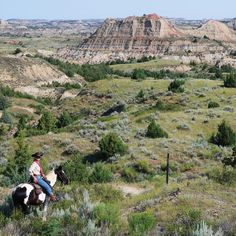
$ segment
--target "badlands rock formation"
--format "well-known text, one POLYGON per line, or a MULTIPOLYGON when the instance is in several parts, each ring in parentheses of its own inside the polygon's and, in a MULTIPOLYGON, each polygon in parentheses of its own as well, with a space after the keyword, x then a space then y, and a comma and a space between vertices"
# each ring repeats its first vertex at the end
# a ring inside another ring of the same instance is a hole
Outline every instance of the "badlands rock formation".
POLYGON ((185 62, 187 57, 206 62, 213 63, 223 60, 226 56, 230 54, 230 51, 235 49, 235 33, 225 24, 215 21, 210 21, 196 29, 188 30, 178 29, 165 19, 155 14, 152 14, 141 17, 129 17, 122 20, 108 19, 103 24, 92 36, 85 40, 77 47, 69 47, 59 50, 58 55, 63 58, 80 64, 87 63, 99 63, 119 59, 126 60, 131 57, 140 58, 145 55, 148 56, 178 56, 178 58, 185 57, 185 62))
POLYGON ((209 39, 223 41, 228 42, 232 42, 232 41, 236 42, 236 36, 235 32, 231 29, 225 24, 218 21, 212 20, 210 20, 204 24, 199 28, 195 30, 190 31, 190 34, 197 37, 208 37, 209 39))

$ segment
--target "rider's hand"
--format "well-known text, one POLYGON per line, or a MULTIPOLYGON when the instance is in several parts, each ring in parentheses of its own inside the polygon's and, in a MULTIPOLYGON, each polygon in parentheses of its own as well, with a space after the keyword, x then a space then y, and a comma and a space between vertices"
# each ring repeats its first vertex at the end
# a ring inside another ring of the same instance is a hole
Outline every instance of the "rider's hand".
POLYGON ((44 174, 42 175, 43 179, 47 179, 46 175, 44 174))
POLYGON ((36 177, 35 177, 33 177, 34 183, 36 183, 37 185, 38 181, 36 177))

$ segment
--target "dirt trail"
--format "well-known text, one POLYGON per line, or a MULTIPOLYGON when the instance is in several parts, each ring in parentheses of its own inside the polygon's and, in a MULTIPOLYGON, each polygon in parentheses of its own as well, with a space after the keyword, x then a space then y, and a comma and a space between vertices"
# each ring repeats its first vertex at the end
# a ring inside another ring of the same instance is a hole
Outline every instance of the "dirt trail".
POLYGON ((121 192, 125 195, 123 196, 133 195, 133 196, 142 194, 150 190, 151 189, 142 188, 133 186, 125 185, 115 185, 117 186, 113 186, 117 189, 121 191, 123 191, 121 192))
POLYGON ((13 106, 12 109, 20 109, 25 110, 32 114, 34 114, 35 110, 35 109, 29 107, 25 107, 19 106, 15 105, 17 106, 13 106))

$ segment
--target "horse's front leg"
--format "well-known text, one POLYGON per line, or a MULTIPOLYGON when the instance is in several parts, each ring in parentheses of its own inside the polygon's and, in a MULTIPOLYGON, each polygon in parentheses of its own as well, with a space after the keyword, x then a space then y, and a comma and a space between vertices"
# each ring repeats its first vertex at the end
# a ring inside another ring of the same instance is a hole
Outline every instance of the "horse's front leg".
POLYGON ((43 221, 46 221, 47 215, 48 206, 49 202, 49 198, 47 197, 46 197, 43 208, 43 221))

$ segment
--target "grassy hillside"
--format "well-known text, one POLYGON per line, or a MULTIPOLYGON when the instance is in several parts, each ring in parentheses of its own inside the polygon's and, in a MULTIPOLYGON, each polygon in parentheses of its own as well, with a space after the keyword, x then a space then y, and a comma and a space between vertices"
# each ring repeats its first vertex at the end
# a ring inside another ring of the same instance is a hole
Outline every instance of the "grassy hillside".
MULTIPOLYGON (((148 79, 139 81, 128 78, 109 76, 107 79, 91 82, 82 88, 77 96, 49 104, 36 100, 17 97, 10 97, 11 104, 6 110, 12 118, 13 124, 6 133, 1 136, 2 142, 0 148, 2 166, 1 171, 14 156, 17 149, 17 137, 11 136, 8 131, 18 125, 20 114, 26 114, 29 120, 24 131, 26 132, 25 141, 31 153, 42 149, 46 152, 45 165, 48 169, 54 164, 62 163, 71 179, 70 185, 66 186, 57 185, 55 190, 62 200, 50 206, 47 224, 42 222, 40 216, 32 215, 25 218, 18 213, 13 213, 10 217, 4 210, 10 210, 8 203, 7 196, 14 184, 10 184, 1 175, 1 188, 0 225, 2 234, 31 235, 73 235, 110 235, 178 235, 193 235, 199 224, 203 221, 215 231, 221 228, 225 235, 236 235, 236 229, 235 221, 236 203, 235 195, 236 189, 236 179, 235 168, 225 167, 221 161, 226 157, 232 156, 232 150, 233 146, 225 147, 218 146, 209 142, 211 135, 217 133, 218 125, 224 120, 236 132, 236 88, 224 88, 222 80, 194 79, 187 76, 183 93, 174 93, 167 90, 172 80, 161 80, 148 79), (100 140, 111 132, 116 133, 128 148, 127 152, 123 155, 114 155, 106 159, 104 153, 100 152, 101 145, 100 140), (38 122, 41 118, 44 110, 48 111, 58 120, 63 112, 69 113, 71 117, 70 123, 62 127, 56 126, 47 131, 39 129, 38 122), (152 119, 168 134, 168 138, 150 138, 145 134, 152 119), (170 153, 170 176, 169 185, 165 185, 166 155, 170 153), (213 108, 207 108, 210 101, 218 102, 219 107, 213 108)), ((177 62, 152 61, 144 63, 117 65, 111 67, 121 70, 125 70, 137 68, 154 69, 169 65, 176 66, 177 62)))
POLYGON ((141 63, 137 63, 125 64, 112 65, 111 67, 116 70, 128 71, 136 69, 156 70, 160 69, 164 67, 171 66, 176 66, 180 65, 180 63, 179 61, 171 60, 160 59, 157 59, 153 60, 141 63))

